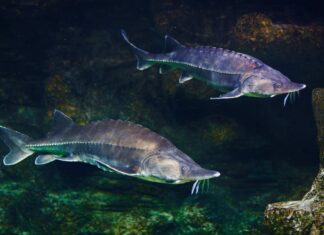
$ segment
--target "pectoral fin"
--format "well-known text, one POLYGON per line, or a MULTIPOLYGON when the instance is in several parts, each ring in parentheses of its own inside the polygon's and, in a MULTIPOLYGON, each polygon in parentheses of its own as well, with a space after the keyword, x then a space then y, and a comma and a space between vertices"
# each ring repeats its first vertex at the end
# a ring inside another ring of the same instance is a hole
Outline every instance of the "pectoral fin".
POLYGON ((179 79, 179 83, 181 84, 186 82, 187 81, 191 80, 193 77, 193 76, 188 73, 184 71, 184 73, 183 71, 179 79))
POLYGON ((240 88, 237 88, 227 93, 223 94, 218 97, 213 97, 209 98, 212 100, 217 99, 228 99, 237 98, 244 95, 245 94, 241 92, 240 88))

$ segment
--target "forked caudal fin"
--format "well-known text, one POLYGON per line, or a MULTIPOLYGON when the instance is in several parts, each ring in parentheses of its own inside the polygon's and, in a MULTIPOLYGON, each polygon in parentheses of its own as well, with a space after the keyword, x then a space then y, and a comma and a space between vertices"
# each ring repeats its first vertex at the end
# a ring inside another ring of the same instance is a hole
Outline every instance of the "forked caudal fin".
POLYGON ((32 139, 26 135, 23 134, 8 128, 1 126, 0 127, 0 137, 9 148, 10 152, 4 157, 3 161, 4 165, 14 165, 20 162, 29 156, 33 154, 33 151, 28 150, 25 146, 28 142, 29 143, 32 139))
POLYGON ((137 69, 140 70, 144 70, 150 67, 155 63, 148 61, 149 57, 149 53, 148 52, 141 49, 137 47, 132 43, 130 42, 126 33, 124 30, 121 30, 121 34, 123 38, 131 47, 137 59, 137 69))
MULTIPOLYGON (((30 143, 32 139, 26 135, 5 127, 0 126, 0 137, 7 146, 9 147, 10 151, 4 158, 3 161, 4 165, 15 165, 34 153, 34 152, 27 148, 26 149, 26 145, 30 143)), ((74 123, 71 118, 70 118, 60 111, 54 110, 53 127, 52 131, 47 136, 53 136, 67 129, 74 125, 74 123)), ((36 165, 40 165, 49 163, 56 160, 56 156, 48 154, 49 155, 41 155, 36 158, 35 163, 36 165)))

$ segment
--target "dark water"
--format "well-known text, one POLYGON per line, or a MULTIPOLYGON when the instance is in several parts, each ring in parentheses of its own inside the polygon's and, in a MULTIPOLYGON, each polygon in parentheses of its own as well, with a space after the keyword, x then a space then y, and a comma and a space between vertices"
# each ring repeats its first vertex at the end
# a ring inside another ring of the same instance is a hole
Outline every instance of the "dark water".
MULTIPOLYGON (((267 204, 278 201, 298 200, 307 192, 318 169, 318 153, 315 127, 311 104, 311 90, 323 85, 323 10, 318 2, 273 1, 268 3, 257 1, 92 1, 15 1, 7 0, 0 5, 0 108, 0 123, 36 138, 44 136, 50 129, 52 112, 55 108, 63 111, 80 123, 109 118, 127 120, 142 124, 166 137, 203 167, 220 171, 222 176, 211 181, 209 192, 190 196, 191 184, 179 185, 164 185, 147 182, 108 173, 86 164, 57 162, 44 166, 34 166, 32 157, 15 166, 9 167, 0 166, 0 234, 266 234, 271 233, 263 225, 263 213, 267 204), (210 101, 209 97, 219 95, 216 90, 198 81, 191 81, 182 85, 178 84, 179 71, 160 76, 156 67, 143 71, 136 70, 135 58, 120 36, 120 28, 125 29, 138 46, 153 52, 160 52, 163 48, 163 38, 165 34, 170 34, 186 45, 209 45, 227 48, 253 55, 286 75, 293 81, 307 84, 307 89, 303 90, 295 102, 283 108, 283 96, 270 99, 259 99, 246 97, 230 100, 210 101)), ((9 150, 1 143, 2 156, 9 150)))

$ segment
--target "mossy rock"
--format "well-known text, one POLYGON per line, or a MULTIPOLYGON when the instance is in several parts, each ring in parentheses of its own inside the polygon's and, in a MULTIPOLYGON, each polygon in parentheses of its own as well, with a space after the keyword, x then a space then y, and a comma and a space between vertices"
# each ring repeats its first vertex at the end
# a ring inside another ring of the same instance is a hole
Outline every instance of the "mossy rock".
POLYGON ((280 235, 287 235, 285 234, 294 235, 298 235, 309 234, 313 223, 314 223, 314 219, 311 211, 303 209, 303 201, 296 201, 294 202, 280 203, 276 203, 272 204, 267 207, 265 217, 266 215, 266 225, 269 226, 274 233, 280 235))
POLYGON ((217 230, 215 225, 206 215, 206 209, 201 207, 198 206, 200 205, 186 205, 188 206, 181 207, 177 213, 175 218, 178 225, 177 235, 178 234, 217 234, 217 230))

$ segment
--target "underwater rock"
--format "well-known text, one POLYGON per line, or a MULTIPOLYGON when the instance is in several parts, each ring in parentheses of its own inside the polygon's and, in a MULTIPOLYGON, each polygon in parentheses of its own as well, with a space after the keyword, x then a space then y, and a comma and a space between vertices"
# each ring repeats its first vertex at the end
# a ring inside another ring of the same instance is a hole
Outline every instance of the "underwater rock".
POLYGON ((322 45, 322 38, 324 34, 324 27, 318 25, 302 26, 291 24, 277 24, 273 23, 271 19, 265 15, 257 13, 252 13, 241 16, 232 30, 232 33, 236 41, 240 41, 246 43, 253 43, 254 48, 259 47, 263 47, 268 44, 276 42, 285 44, 291 47, 297 47, 302 48, 306 43, 310 43, 318 47, 322 45))
POLYGON ((216 224, 207 217, 205 213, 206 213, 205 209, 196 205, 189 205, 179 208, 177 213, 175 217, 175 222, 179 225, 178 230, 178 234, 217 234, 216 229, 216 224))
POLYGON ((313 107, 318 133, 318 140, 320 155, 320 169, 318 174, 314 181, 310 191, 304 196, 302 200, 298 201, 282 202, 270 204, 267 207, 265 213, 265 222, 269 229, 276 234, 304 234, 319 235, 324 233, 324 141, 323 143, 324 135, 324 88, 313 90, 313 107))

